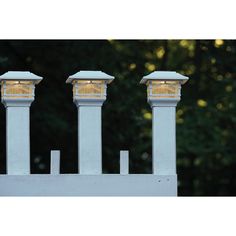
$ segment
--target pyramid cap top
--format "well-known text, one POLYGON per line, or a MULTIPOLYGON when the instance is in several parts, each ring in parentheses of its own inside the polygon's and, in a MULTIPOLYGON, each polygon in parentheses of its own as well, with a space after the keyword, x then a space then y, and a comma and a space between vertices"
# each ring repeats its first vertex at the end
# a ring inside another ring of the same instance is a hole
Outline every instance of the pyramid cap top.
POLYGON ((0 81, 15 80, 28 81, 32 81, 36 84, 38 84, 43 78, 39 76, 35 75, 35 74, 28 71, 9 71, 0 76, 0 81))
POLYGON ((80 71, 70 76, 69 77, 66 81, 66 83, 72 83, 72 81, 77 80, 104 80, 110 83, 115 79, 114 77, 107 74, 101 71, 80 71))
POLYGON ((145 84, 150 80, 159 80, 164 81, 162 80, 175 81, 180 81, 182 85, 183 84, 186 83, 189 78, 174 71, 155 71, 146 76, 144 76, 140 82, 141 84, 145 84))

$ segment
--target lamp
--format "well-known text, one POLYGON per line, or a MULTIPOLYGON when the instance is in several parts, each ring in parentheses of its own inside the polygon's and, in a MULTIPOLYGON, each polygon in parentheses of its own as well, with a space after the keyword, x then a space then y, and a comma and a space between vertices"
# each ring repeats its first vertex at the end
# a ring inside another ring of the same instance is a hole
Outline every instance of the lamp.
POLYGON ((21 72, 15 71, 10 71, 0 76, 1 87, 1 91, 2 101, 6 101, 10 99, 14 100, 21 99, 34 99, 34 92, 35 84, 38 84, 42 79, 42 78, 32 73, 28 72, 20 71, 21 72))
POLYGON ((148 101, 163 100, 167 100, 171 101, 170 99, 176 100, 180 100, 181 92, 181 85, 185 83, 188 79, 189 78, 178 73, 170 71, 156 71, 146 76, 144 76, 140 83, 145 84, 147 85, 147 89, 148 101))
POLYGON ((73 86, 73 98, 75 103, 79 102, 100 101, 102 101, 101 102, 106 100, 106 94, 107 84, 111 83, 113 81, 114 77, 108 75, 103 72, 99 71, 81 71, 71 76, 67 79, 66 83, 71 83, 73 86))
POLYGON ((73 95, 74 99, 95 99, 104 98, 105 100, 106 94, 106 82, 103 80, 75 80, 72 82, 73 86, 73 95))

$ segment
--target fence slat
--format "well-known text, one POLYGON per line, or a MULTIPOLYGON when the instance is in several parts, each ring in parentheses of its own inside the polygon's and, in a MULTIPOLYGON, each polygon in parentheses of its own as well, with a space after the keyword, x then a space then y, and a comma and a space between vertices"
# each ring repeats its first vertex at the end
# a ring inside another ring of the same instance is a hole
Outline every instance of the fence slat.
POLYGON ((52 150, 51 153, 51 165, 50 172, 53 176, 54 175, 60 174, 60 151, 58 150, 52 150))
POLYGON ((120 152, 120 173, 121 175, 125 175, 129 174, 129 151, 125 150, 121 151, 120 152))

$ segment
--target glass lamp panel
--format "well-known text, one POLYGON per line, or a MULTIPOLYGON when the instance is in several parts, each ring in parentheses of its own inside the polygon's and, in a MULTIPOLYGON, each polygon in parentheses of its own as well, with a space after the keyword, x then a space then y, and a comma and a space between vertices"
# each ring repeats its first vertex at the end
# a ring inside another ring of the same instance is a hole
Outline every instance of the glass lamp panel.
POLYGON ((2 85, 2 94, 4 97, 13 98, 33 98, 34 92, 34 85, 32 81, 4 81, 2 85))
POLYGON ((105 95, 105 81, 99 80, 78 80, 73 83, 73 92, 74 96, 76 96, 80 98, 103 98, 105 95))
POLYGON ((148 83, 148 96, 151 98, 179 98, 180 96, 180 82, 176 81, 152 81, 148 83))
POLYGON ((3 98, 4 94, 4 82, 1 82, 1 95, 3 98))

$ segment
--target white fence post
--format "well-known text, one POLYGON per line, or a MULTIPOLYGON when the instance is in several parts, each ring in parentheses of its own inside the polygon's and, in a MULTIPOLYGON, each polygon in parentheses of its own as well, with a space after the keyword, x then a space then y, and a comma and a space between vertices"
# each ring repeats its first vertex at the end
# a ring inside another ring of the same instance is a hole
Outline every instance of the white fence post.
POLYGON ((7 118, 6 124, 7 128, 6 129, 6 136, 7 140, 6 141, 7 147, 6 151, 7 157, 6 164, 7 174, 13 175, 22 174, 30 174, 30 139, 29 135, 30 131, 29 122, 30 104, 31 102, 27 103, 23 103, 17 104, 20 106, 12 106, 6 103, 6 120, 7 118))
POLYGON ((30 174, 30 123, 29 125, 30 107, 31 104, 34 100, 34 90, 35 84, 39 83, 42 79, 41 77, 37 76, 32 73, 28 72, 10 71, 0 76, 1 87, 2 101, 6 108, 6 137, 7 169, 7 174, 15 175, 19 174, 20 175, 30 174))
POLYGON ((55 175, 61 174, 60 173, 60 151, 58 150, 52 150, 51 153, 51 161, 50 174, 55 175))
POLYGON ((153 103, 152 104, 152 124, 153 128, 152 133, 152 142, 153 164, 153 174, 176 174, 176 139, 175 110, 177 102, 173 102, 168 106, 163 106, 153 103))
POLYGON ((74 102, 78 108, 78 150, 79 174, 102 174, 102 137, 101 128, 102 124, 101 117, 101 110, 103 103, 106 99, 106 85, 112 81, 115 78, 100 71, 81 71, 69 77, 66 82, 73 84, 73 96, 74 102))
POLYGON ((176 122, 175 120, 176 106, 180 99, 180 94, 181 84, 185 83, 189 78, 175 72, 165 71, 156 71, 144 77, 140 82, 148 85, 148 101, 152 108, 152 160, 153 174, 166 175, 176 175, 176 122))
POLYGON ((129 174, 129 151, 125 150, 124 151, 120 151, 120 173, 121 175, 125 175, 129 174))

